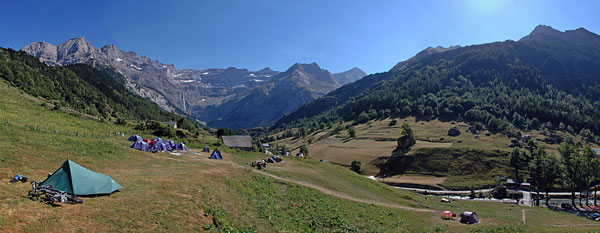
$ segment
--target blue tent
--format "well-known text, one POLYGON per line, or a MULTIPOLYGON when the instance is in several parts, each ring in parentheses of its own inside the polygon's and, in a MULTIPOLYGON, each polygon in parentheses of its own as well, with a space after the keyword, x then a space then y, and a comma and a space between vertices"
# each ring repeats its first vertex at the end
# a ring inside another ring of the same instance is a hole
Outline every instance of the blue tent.
POLYGON ((210 159, 223 159, 223 158, 220 151, 217 149, 215 149, 211 155, 210 159))
POLYGON ((167 151, 171 151, 171 150, 175 149, 175 142, 171 141, 172 140, 167 140, 165 141, 164 142, 165 146, 165 150, 167 151))
POLYGON ((203 150, 201 151, 204 152, 210 152, 210 150, 208 146, 205 146, 203 150))
POLYGON ((165 143, 164 143, 160 141, 159 141, 155 143, 150 148, 151 151, 155 152, 167 150, 166 149, 165 147, 166 147, 165 143))
POLYGON ((154 141, 163 142, 162 138, 159 138, 157 137, 151 140, 154 141))
POLYGON ((148 143, 145 142, 141 140, 137 141, 130 147, 138 150, 147 151, 148 151, 149 146, 148 143))
POLYGON ((176 150, 180 150, 187 151, 189 150, 185 144, 181 142, 179 143, 177 143, 175 147, 176 150))
POLYGON ((141 141, 142 139, 142 137, 135 134, 131 136, 131 138, 130 136, 128 140, 131 141, 135 142, 137 141, 141 141))

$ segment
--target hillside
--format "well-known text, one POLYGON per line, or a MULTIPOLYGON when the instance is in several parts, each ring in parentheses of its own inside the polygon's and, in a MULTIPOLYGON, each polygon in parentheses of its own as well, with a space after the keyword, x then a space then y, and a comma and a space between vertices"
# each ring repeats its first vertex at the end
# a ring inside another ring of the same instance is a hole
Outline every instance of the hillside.
MULTIPOLYGON (((600 48, 595 41, 600 41, 600 36, 582 29, 560 32, 553 29, 560 39, 548 39, 544 36, 525 37, 532 38, 518 41, 509 41, 463 47, 431 55, 403 70, 370 75, 354 83, 340 88, 335 91, 299 108, 277 122, 273 129, 298 126, 313 127, 313 122, 328 124, 341 120, 351 120, 362 121, 389 116, 416 116, 420 119, 429 119, 462 120, 483 125, 493 132, 507 132, 510 122, 522 129, 538 129, 546 127, 580 133, 590 140, 598 140, 600 129, 600 103, 598 98, 599 80, 596 74, 600 72, 600 48), (582 44, 581 40, 590 41, 582 44)), ((544 27, 536 27, 532 34, 537 36, 544 27)))
POLYGON ((0 152, 1 176, 6 177, 23 174, 31 179, 41 180, 68 158, 88 168, 111 176, 124 187, 121 191, 108 196, 84 198, 84 203, 75 205, 65 204, 55 207, 24 198, 31 187, 26 183, 0 182, 0 208, 4 214, 0 216, 0 230, 8 232, 83 231, 91 232, 120 231, 146 232, 151 231, 188 232, 192 231, 279 232, 292 229, 305 232, 324 231, 443 231, 462 232, 502 230, 506 231, 593 230, 598 225, 581 217, 539 208, 514 206, 498 203, 457 201, 450 205, 439 203, 439 197, 430 197, 395 189, 352 173, 344 168, 310 159, 287 158, 285 163, 272 165, 263 173, 245 167, 245 163, 264 156, 262 154, 223 149, 225 159, 221 161, 207 159, 207 154, 197 151, 205 145, 213 146, 217 140, 205 137, 194 143, 188 143, 197 154, 188 153, 178 156, 161 153, 155 154, 129 149, 130 142, 124 137, 111 135, 107 132, 121 131, 129 134, 137 132, 129 127, 79 118, 63 112, 51 111, 40 105, 41 99, 25 94, 0 79, 0 119, 4 119, 0 125, 0 152), (468 225, 439 219, 439 212, 447 209, 457 212, 473 209, 482 217, 482 224, 468 225), (527 225, 521 225, 523 210, 527 210, 527 225), (33 127, 37 121, 39 131, 33 127), (538 214, 546 217, 537 219, 538 214), (82 132, 78 137, 74 132, 82 132))

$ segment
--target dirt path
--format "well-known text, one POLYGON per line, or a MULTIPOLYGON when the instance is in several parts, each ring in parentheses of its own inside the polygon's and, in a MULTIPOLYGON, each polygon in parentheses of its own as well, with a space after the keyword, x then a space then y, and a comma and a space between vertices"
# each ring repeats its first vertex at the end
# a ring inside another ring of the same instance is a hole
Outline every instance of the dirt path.
MULTIPOLYGON (((384 207, 414 211, 421 212, 437 212, 434 210, 426 209, 411 207, 394 203, 389 203, 358 198, 351 196, 347 194, 334 191, 327 188, 303 181, 299 181, 281 177, 261 171, 252 168, 252 171, 260 174, 266 176, 279 180, 304 186, 310 188, 314 189, 328 195, 348 200, 366 204, 371 204, 384 207)), ((245 168, 244 166, 233 163, 237 167, 245 168)))
POLYGON ((526 209, 522 209, 522 220, 523 224, 526 224, 526 209))

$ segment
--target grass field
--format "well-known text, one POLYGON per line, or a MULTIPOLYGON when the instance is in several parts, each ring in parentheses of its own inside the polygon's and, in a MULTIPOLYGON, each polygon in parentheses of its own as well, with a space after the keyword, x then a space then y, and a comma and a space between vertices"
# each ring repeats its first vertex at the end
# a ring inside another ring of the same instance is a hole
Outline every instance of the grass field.
MULTIPOLYGON (((399 119, 391 119, 377 120, 353 126, 356 132, 355 138, 350 138, 345 129, 334 135, 329 134, 337 125, 328 130, 316 132, 304 138, 287 138, 273 142, 273 144, 284 145, 290 148, 296 148, 307 144, 312 158, 348 167, 353 160, 361 161, 364 176, 381 175, 381 162, 387 159, 396 147, 396 139, 402 135, 401 125, 406 122, 410 125, 416 135, 416 143, 407 154, 411 164, 404 160, 406 174, 411 174, 412 178, 401 178, 398 183, 425 185, 455 189, 467 189, 471 186, 480 187, 487 187, 495 184, 494 177, 499 175, 504 176, 510 173, 507 156, 499 157, 495 154, 505 155, 513 150, 507 146, 511 140, 507 136, 498 134, 485 135, 487 131, 482 131, 477 134, 469 132, 469 124, 462 122, 444 122, 439 120, 421 121, 416 121, 414 117, 399 119), (453 137, 447 136, 448 130, 454 126, 462 132, 459 136, 453 137), (471 160, 455 159, 462 156, 449 156, 452 154, 463 153, 467 151, 471 160), (424 169, 417 163, 426 164, 437 164, 438 168, 434 169, 430 166, 424 169), (484 169, 491 164, 496 164, 493 169, 484 169), (389 126, 392 120, 398 121, 395 125, 389 126), (482 168, 480 169, 464 169, 466 168, 482 168), (418 159, 415 155, 423 156, 418 159), (309 138, 313 143, 308 143, 309 138)), ((564 137, 573 137, 575 142, 580 142, 587 146, 598 147, 566 132, 555 132, 564 137)), ((548 153, 558 156, 558 145, 551 145, 539 142, 546 146, 548 153)), ((532 135, 534 139, 544 139, 543 131, 530 131, 522 133, 532 135)), ((341 124, 344 128, 350 126, 352 122, 346 122, 341 124)), ((403 176, 397 171, 387 175, 400 175, 393 179, 403 176)), ((299 151, 295 149, 294 154, 299 151)))
MULTIPOLYGON (((161 153, 155 154, 129 149, 131 142, 120 136, 108 136, 110 131, 134 132, 130 127, 83 119, 58 111, 50 111, 39 102, 0 82, 0 167, 0 213, 0 232, 194 232, 201 231, 224 232, 430 232, 438 231, 457 232, 488 231, 562 231, 585 232, 600 227, 583 218, 538 208, 528 208, 527 223, 523 224, 521 213, 523 207, 514 207, 506 204, 457 201, 449 205, 440 203, 438 197, 429 197, 393 188, 351 172, 346 168, 308 158, 304 159, 289 158, 283 163, 270 165, 261 173, 247 166, 248 162, 264 156, 263 154, 221 148, 224 153, 225 160, 210 160, 207 153, 194 154, 188 153, 178 156, 161 153), (76 205, 65 204, 55 207, 31 200, 25 195, 31 186, 27 183, 7 183, 14 174, 22 174, 31 179, 42 180, 47 173, 55 171, 67 158, 95 171, 109 175, 123 186, 122 190, 109 196, 84 198, 84 203, 76 205), (470 209, 479 213, 483 223, 470 226, 439 219, 439 212, 447 209, 458 212, 470 209)), ((195 146, 194 152, 203 146, 218 144, 216 139, 205 136, 188 143, 195 146)))

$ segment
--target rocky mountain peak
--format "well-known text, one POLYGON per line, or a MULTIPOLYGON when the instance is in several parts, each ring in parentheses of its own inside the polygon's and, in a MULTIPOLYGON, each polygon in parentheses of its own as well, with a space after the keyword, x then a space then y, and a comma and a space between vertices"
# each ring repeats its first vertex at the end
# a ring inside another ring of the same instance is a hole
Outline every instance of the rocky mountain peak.
POLYGON ((63 43, 57 46, 57 63, 64 64, 62 65, 68 64, 72 64, 76 63, 85 62, 94 56, 98 52, 96 48, 94 48, 85 38, 82 37, 70 39, 63 43))
POLYGON ((539 25, 534 28, 534 30, 529 34, 532 35, 549 34, 554 34, 556 35, 561 33, 561 32, 555 29, 550 26, 543 25, 539 25))
POLYGON ((120 55, 121 53, 121 51, 117 49, 117 47, 113 44, 109 44, 104 46, 100 49, 103 53, 110 57, 116 57, 120 55))
POLYGON ((367 75, 365 72, 360 69, 356 67, 354 67, 349 70, 339 73, 337 73, 333 74, 333 76, 340 86, 350 83, 351 83, 367 75))
POLYGON ((57 46, 46 42, 34 42, 24 47, 22 50, 25 51, 33 56, 37 57, 41 60, 49 63, 53 65, 56 65, 57 57, 57 46))
POLYGON ((552 42, 569 43, 577 45, 584 46, 595 47, 600 48, 600 36, 587 30, 584 28, 580 28, 573 30, 566 30, 563 32, 555 29, 549 26, 542 25, 539 25, 529 34, 518 41, 537 41, 552 42))
POLYGON ((308 73, 319 73, 323 71, 320 67, 316 62, 312 62, 314 63, 296 63, 289 68, 286 72, 291 71, 297 70, 308 73))
POLYGON ((308 87, 317 86, 338 86, 334 79, 331 73, 328 71, 320 68, 319 64, 312 62, 314 63, 296 63, 289 68, 283 73, 280 74, 277 79, 280 80, 291 80, 297 83, 302 86, 308 87))

